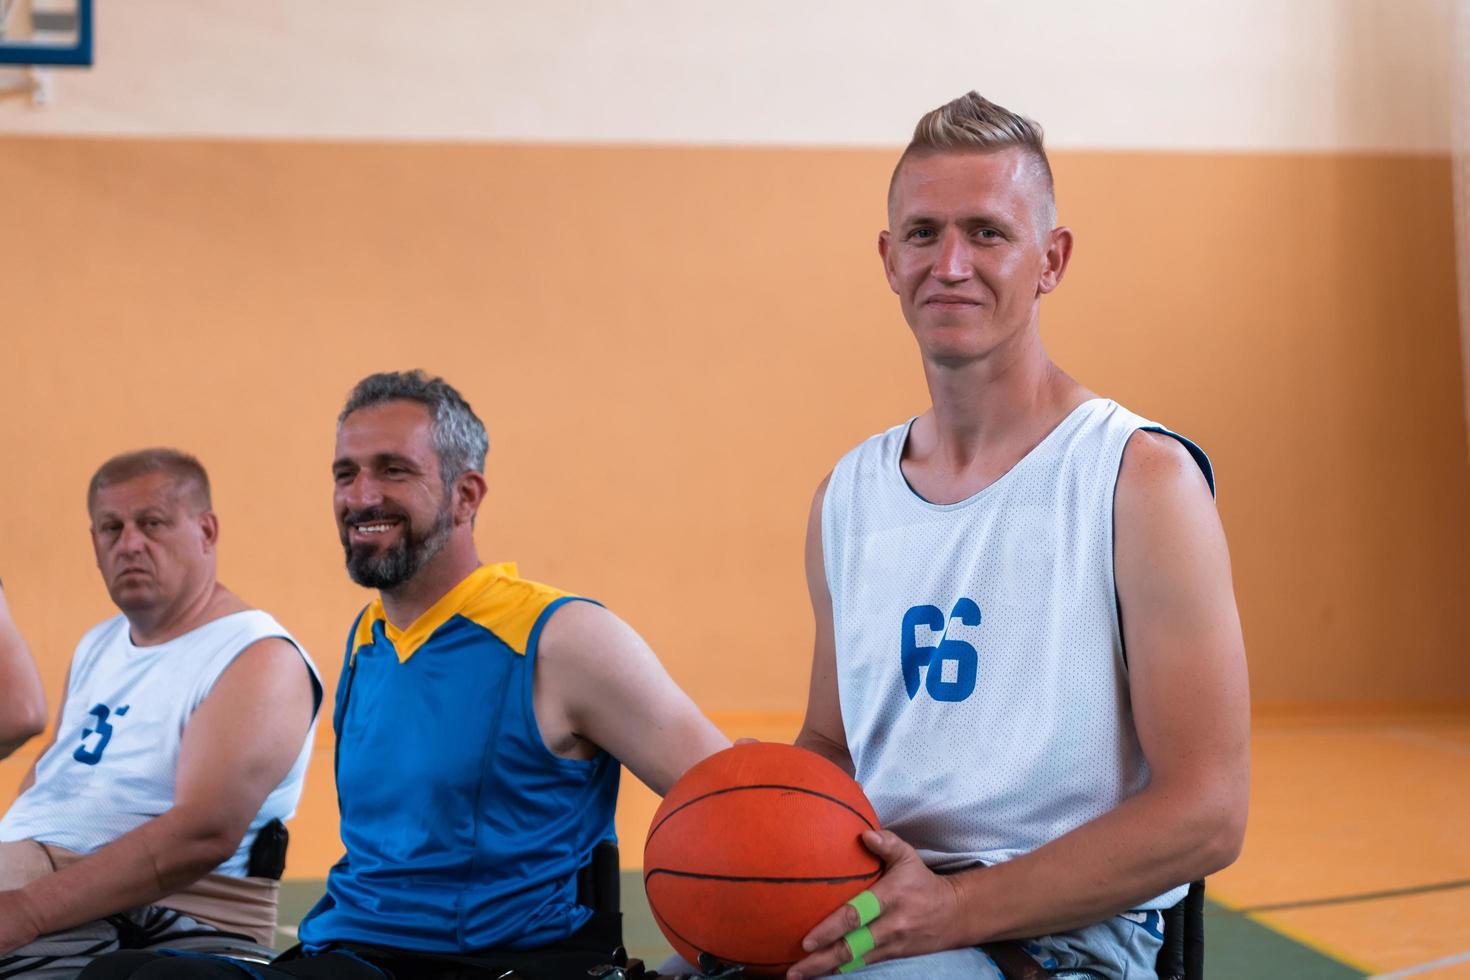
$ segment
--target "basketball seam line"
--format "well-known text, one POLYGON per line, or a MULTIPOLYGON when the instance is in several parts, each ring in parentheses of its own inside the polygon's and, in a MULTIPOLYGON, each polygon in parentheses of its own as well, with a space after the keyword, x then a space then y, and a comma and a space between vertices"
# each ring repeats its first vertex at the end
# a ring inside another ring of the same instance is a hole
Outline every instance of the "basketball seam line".
POLYGON ((785 877, 728 875, 677 870, 661 868, 655 868, 646 872, 644 878, 645 886, 653 876, 661 874, 684 878, 733 882, 754 882, 776 884, 820 883, 835 884, 867 880, 878 877, 881 873, 881 869, 852 875, 840 876, 785 877))
POLYGON ((788 790, 815 796, 837 804, 857 816, 870 829, 877 829, 866 816, 842 799, 804 787, 781 784, 751 784, 714 790, 689 800, 672 810, 650 829, 647 841, 651 841, 659 829, 670 819, 679 812, 696 803, 714 796, 742 791, 764 789, 788 790))

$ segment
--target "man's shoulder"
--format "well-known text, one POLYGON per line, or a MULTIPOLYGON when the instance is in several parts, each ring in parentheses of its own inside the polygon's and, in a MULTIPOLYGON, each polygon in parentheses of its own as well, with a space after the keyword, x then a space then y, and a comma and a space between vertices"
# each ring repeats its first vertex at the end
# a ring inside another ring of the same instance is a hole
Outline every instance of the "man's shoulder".
POLYGON ((1124 452, 1124 466, 1149 467, 1182 468, 1194 465, 1192 457, 1179 438, 1155 428, 1143 427, 1134 431, 1124 452))
POLYGON ((879 449, 895 440, 901 441, 907 437, 909 430, 920 416, 912 416, 895 424, 871 434, 854 445, 844 453, 841 459, 846 459, 854 457, 868 451, 879 449))
POLYGON ((275 616, 263 609, 243 606, 200 624, 174 641, 183 646, 201 645, 231 648, 238 651, 265 639, 277 639, 301 651, 300 645, 275 616))
POLYGON ((1116 540, 1120 542, 1163 541, 1174 535, 1195 536, 1209 523, 1219 524, 1213 497, 1213 478, 1207 462, 1202 462, 1191 446, 1168 432, 1140 429, 1129 438, 1119 467, 1113 507, 1116 540))
MULTIPOLYGON (((524 654, 534 643, 550 609, 584 597, 548 584, 520 577, 513 566, 493 566, 482 585, 472 594, 459 612, 461 616, 493 634, 517 653, 524 654)), ((597 605, 591 600, 585 600, 574 605, 597 605)))
POLYGON ((85 676, 88 666, 96 662, 108 651, 116 648, 119 644, 128 645, 129 633, 129 624, 125 615, 119 613, 96 624, 86 631, 77 643, 73 653, 71 664, 71 673, 75 679, 85 676))
POLYGON ((1158 427, 1140 427, 1132 432, 1124 448, 1118 474, 1118 494, 1151 496, 1155 494, 1196 493, 1213 494, 1213 471, 1206 457, 1193 443, 1176 434, 1158 427))
POLYGON ((287 656, 301 660, 314 679, 320 676, 304 646, 271 614, 261 609, 244 606, 202 623, 185 633, 154 648, 155 655, 139 660, 137 669, 175 676, 191 683, 202 681, 212 685, 216 678, 244 656, 277 663, 287 656))
POLYGON ((128 623, 126 616, 120 612, 99 622, 86 631, 78 642, 75 654, 79 655, 126 634, 128 623))
POLYGON ((245 610, 249 615, 233 614, 203 623, 178 637, 154 647, 135 647, 131 641, 127 616, 119 614, 94 626, 79 642, 70 669, 67 697, 89 702, 95 695, 115 693, 120 685, 145 685, 154 695, 191 704, 204 696, 219 676, 244 654, 251 653, 251 659, 278 664, 288 655, 303 662, 318 685, 316 668, 304 651, 269 614, 257 610, 245 610))
POLYGON ((900 453, 912 427, 918 417, 915 416, 873 434, 854 445, 840 456, 823 483, 824 487, 834 481, 842 482, 862 471, 874 476, 881 471, 886 460, 897 458, 900 453))

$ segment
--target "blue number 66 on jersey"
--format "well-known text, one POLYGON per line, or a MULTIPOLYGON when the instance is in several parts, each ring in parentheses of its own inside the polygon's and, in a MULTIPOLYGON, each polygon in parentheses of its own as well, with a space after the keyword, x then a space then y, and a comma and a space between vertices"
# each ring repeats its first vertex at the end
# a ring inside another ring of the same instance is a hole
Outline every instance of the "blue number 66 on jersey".
POLYGON ((970 598, 960 598, 947 618, 940 608, 932 605, 917 605, 908 609, 903 618, 901 644, 901 667, 906 690, 910 701, 917 695, 920 685, 920 671, 925 668, 924 686, 935 701, 962 702, 974 692, 978 669, 978 654, 974 646, 964 641, 947 637, 948 622, 957 619, 966 626, 979 626, 982 618, 978 605, 970 598), (942 635, 938 646, 919 646, 916 631, 920 625, 942 635), (951 661, 955 664, 953 680, 944 680, 944 664, 951 661))

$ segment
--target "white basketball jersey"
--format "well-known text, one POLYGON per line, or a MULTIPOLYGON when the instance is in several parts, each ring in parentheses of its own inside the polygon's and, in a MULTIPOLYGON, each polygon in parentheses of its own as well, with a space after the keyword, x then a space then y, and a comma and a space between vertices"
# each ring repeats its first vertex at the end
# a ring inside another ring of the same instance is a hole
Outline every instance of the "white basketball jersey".
MULTIPOLYGON (((242 651, 263 638, 279 637, 293 643, 308 666, 320 705, 322 687, 317 669, 299 643, 270 614, 254 609, 224 616, 163 644, 141 648, 131 642, 128 620, 121 614, 96 626, 83 637, 74 655, 56 742, 37 762, 35 783, 18 798, 0 822, 0 841, 32 839, 82 853, 91 853, 172 807, 184 726, 223 672, 242 651)), ((216 870, 221 874, 245 876, 250 846, 260 828, 273 818, 287 819, 295 812, 312 746, 314 723, 289 774, 268 796, 234 855, 216 870)))
MULTIPOLYGON (((1000 479, 961 503, 927 503, 908 486, 899 464, 911 421, 871 438, 846 455, 833 471, 823 503, 822 528, 826 574, 832 598, 841 713, 856 775, 884 825, 914 846, 929 865, 942 870, 1000 862, 1033 850, 1115 807, 1149 783, 1149 772, 1133 726, 1113 572, 1113 498, 1123 450, 1139 428, 1166 431, 1105 398, 1084 402, 1000 479)), ((1142 907, 1165 907, 1183 895, 1182 887, 1142 907)), ((1204 454, 1181 438, 1208 476, 1204 454)))

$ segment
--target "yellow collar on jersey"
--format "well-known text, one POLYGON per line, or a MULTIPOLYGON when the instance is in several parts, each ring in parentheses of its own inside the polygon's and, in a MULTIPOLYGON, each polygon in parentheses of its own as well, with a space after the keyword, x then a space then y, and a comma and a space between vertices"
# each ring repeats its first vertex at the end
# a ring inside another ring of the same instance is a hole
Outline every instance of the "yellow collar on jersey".
POLYGON ((478 567, 402 631, 388 621, 380 598, 376 598, 360 618, 353 640, 353 656, 362 646, 373 643, 373 625, 383 621, 385 637, 392 643, 399 662, 404 664, 442 626, 458 614, 484 627, 505 642, 515 653, 525 655, 530 635, 546 606, 568 593, 520 578, 514 561, 478 567))

